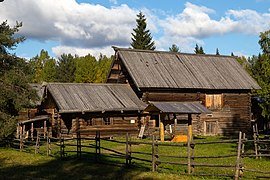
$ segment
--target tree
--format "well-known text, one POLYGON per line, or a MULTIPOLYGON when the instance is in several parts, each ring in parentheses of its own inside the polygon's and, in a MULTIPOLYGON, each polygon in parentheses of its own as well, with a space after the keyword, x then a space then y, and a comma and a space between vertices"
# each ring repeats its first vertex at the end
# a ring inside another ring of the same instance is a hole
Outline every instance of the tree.
POLYGON ((180 52, 180 51, 179 47, 175 44, 171 44, 173 45, 170 47, 169 46, 169 51, 172 52, 180 52))
POLYGON ((33 69, 32 82, 36 83, 40 83, 44 81, 47 82, 51 82, 55 81, 56 77, 56 61, 48 55, 48 52, 43 49, 42 49, 39 55, 37 55, 29 61, 33 69))
POLYGON ((76 70, 75 58, 70 54, 62 54, 58 59, 58 63, 56 68, 57 72, 57 74, 56 81, 61 82, 73 82, 75 81, 75 77, 74 74, 76 70))
POLYGON ((219 50, 217 47, 216 51, 216 55, 220 55, 219 50))
POLYGON ((260 37, 259 44, 261 47, 263 54, 270 55, 270 30, 267 31, 263 33, 260 33, 260 37))
POLYGON ((112 56, 109 58, 105 56, 104 56, 101 54, 98 61, 97 68, 96 72, 95 83, 104 83, 106 82, 106 78, 110 68, 111 63, 114 57, 115 56, 112 56))
POLYGON ((270 31, 267 31, 260 34, 260 38, 259 43, 261 47, 262 51, 262 53, 257 56, 253 56, 250 60, 249 62, 252 76, 256 79, 261 88, 261 89, 256 92, 256 94, 261 100, 260 104, 259 104, 262 109, 262 116, 266 118, 269 122, 270 120, 270 50, 270 31))
POLYGON ((9 136, 14 132, 16 125, 18 112, 24 107, 29 107, 31 104, 31 100, 35 100, 37 98, 36 93, 29 85, 28 73, 29 67, 27 63, 22 59, 17 57, 13 54, 9 54, 9 50, 13 50, 20 42, 24 41, 24 37, 15 36, 15 34, 23 24, 17 22, 14 27, 10 27, 5 20, 0 26, 0 88, 0 92, 1 96, 0 101, 0 140, 2 140, 9 136))
POLYGON ((231 52, 231 56, 234 56, 234 54, 235 53, 231 52))
POLYGON ((138 49, 151 50, 155 50, 155 44, 153 40, 152 42, 152 37, 150 31, 148 30, 146 30, 147 25, 145 16, 144 16, 141 11, 137 16, 136 23, 137 21, 137 25, 135 29, 133 29, 134 33, 131 33, 132 37, 131 40, 132 40, 131 45, 133 49, 138 49))
POLYGON ((56 63, 55 59, 49 59, 45 61, 43 67, 42 77, 43 81, 48 82, 52 82, 56 81, 56 73, 57 75, 56 68, 56 63))
POLYGON ((194 49, 195 54, 205 54, 203 49, 201 45, 200 48, 197 43, 195 46, 195 51, 194 49))
POLYGON ((97 62, 95 57, 89 54, 83 57, 80 57, 76 58, 76 65, 75 78, 75 82, 80 83, 92 83, 95 81, 97 68, 97 62))

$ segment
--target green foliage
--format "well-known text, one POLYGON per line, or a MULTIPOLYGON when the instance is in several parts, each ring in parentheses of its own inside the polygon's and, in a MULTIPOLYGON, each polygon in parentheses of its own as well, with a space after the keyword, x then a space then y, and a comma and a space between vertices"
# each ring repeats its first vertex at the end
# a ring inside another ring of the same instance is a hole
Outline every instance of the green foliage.
POLYGON ((149 30, 146 30, 147 25, 145 15, 141 14, 143 13, 141 11, 137 16, 136 23, 137 21, 137 25, 135 29, 133 29, 134 33, 130 33, 132 34, 132 41, 131 45, 133 49, 138 49, 151 50, 155 50, 155 44, 152 40, 151 34, 149 30))
POLYGON ((32 75, 32 82, 36 83, 40 83, 44 81, 47 82, 53 82, 56 78, 56 61, 48 55, 48 52, 43 49, 42 49, 39 55, 37 55, 29 61, 31 65, 33 70, 32 75))
POLYGON ((56 79, 56 63, 55 59, 49 59, 45 61, 43 67, 42 77, 43 81, 48 82, 54 82, 56 79))
POLYGON ((0 139, 7 137, 13 133, 14 124, 16 124, 16 117, 20 109, 27 106, 31 106, 31 100, 35 100, 37 98, 35 90, 32 90, 28 83, 29 82, 29 78, 28 74, 30 70, 29 66, 23 59, 19 58, 14 55, 9 53, 8 50, 14 49, 17 45, 19 43, 23 41, 25 37, 15 37, 15 34, 22 25, 21 23, 17 23, 13 28, 8 25, 6 20, 0 26, 0 45, 1 49, 0 54, 0 92, 1 96, 0 101, 0 139))
POLYGON ((180 52, 180 51, 179 47, 175 44, 171 44, 173 45, 170 47, 169 46, 169 51, 172 52, 180 52))
POLYGON ((270 30, 267 31, 262 33, 260 33, 260 38, 259 42, 258 42, 261 47, 263 54, 270 55, 270 30))
POLYGON ((83 57, 80 57, 76 58, 76 65, 75 78, 75 82, 80 83, 92 83, 96 80, 95 79, 97 68, 97 62, 94 56, 92 56, 89 54, 83 57))
POLYGON ((16 128, 16 124, 17 120, 16 117, 12 116, 2 112, 0 112, 0 141, 1 141, 7 138, 11 135, 11 132, 14 132, 16 128))
POLYGON ((23 37, 15 37, 14 34, 19 31, 19 28, 22 27, 22 23, 16 22, 16 24, 14 27, 10 27, 7 22, 7 20, 3 22, 0 25, 0 53, 2 54, 6 54, 8 53, 7 50, 13 50, 19 43, 24 41, 26 39, 23 37))
POLYGON ((262 116, 269 120, 270 122, 270 31, 266 31, 266 32, 260 34, 260 38, 259 43, 261 47, 263 54, 259 54, 258 57, 254 56, 249 60, 250 66, 250 70, 251 74, 257 81, 261 88, 261 89, 256 92, 256 95, 260 97, 261 100, 260 105, 262 109, 262 116))
POLYGON ((70 54, 63 54, 58 60, 58 64, 56 69, 57 71, 57 81, 60 82, 73 82, 75 81, 75 77, 74 74, 76 70, 76 68, 75 57, 70 54))
POLYGON ((203 49, 201 45, 199 48, 198 44, 196 44, 194 52, 196 53, 194 54, 205 54, 203 49))
POLYGON ((106 78, 110 68, 111 62, 112 62, 113 56, 112 56, 109 58, 105 57, 107 56, 100 55, 97 66, 95 81, 95 83, 104 83, 106 82, 106 78))

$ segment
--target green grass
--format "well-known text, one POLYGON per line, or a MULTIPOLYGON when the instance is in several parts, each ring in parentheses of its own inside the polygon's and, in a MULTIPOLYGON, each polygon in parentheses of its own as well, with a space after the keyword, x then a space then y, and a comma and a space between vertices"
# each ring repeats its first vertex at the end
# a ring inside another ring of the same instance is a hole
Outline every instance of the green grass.
MULTIPOLYGON (((75 179, 188 179, 192 180, 201 179, 231 179, 224 177, 198 176, 194 176, 180 175, 187 172, 187 166, 179 165, 173 165, 161 163, 158 168, 158 172, 151 172, 151 163, 137 160, 132 160, 132 167, 125 167, 125 158, 120 158, 113 153, 106 150, 102 150, 97 162, 95 158, 95 149, 91 148, 82 148, 83 151, 88 151, 88 154, 83 154, 81 159, 76 159, 76 153, 67 153, 67 157, 61 160, 58 152, 60 148, 52 142, 52 156, 46 156, 46 148, 45 144, 38 149, 41 154, 34 154, 34 147, 24 148, 24 152, 20 152, 16 149, 10 148, 0 148, 0 177, 3 179, 9 178, 14 179, 75 179)), ((236 143, 227 143, 224 144, 195 145, 195 156, 204 156, 217 155, 236 154, 236 143)), ((177 147, 159 146, 158 152, 159 154, 159 160, 164 161, 183 162, 187 162, 186 158, 181 159, 164 157, 166 155, 176 156, 174 155, 187 156, 187 147, 177 147)), ((243 167, 250 169, 255 169, 263 171, 270 171, 270 159, 263 158, 259 160, 252 158, 244 158, 243 167)), ((234 174, 234 168, 202 167, 195 167, 194 173, 215 174, 234 174)), ((236 164, 236 156, 231 158, 215 159, 195 159, 194 163, 227 164, 236 164)), ((125 144, 118 144, 113 142, 101 141, 101 146, 124 153, 126 148, 125 144)), ((151 152, 151 145, 132 145, 131 152, 151 152)), ((224 139, 223 137, 201 137, 194 140, 197 142, 214 141, 224 139)), ((244 172, 244 179, 251 179, 260 174, 252 172, 244 172)), ((145 159, 151 160, 151 156, 133 153, 132 156, 145 159)), ((83 145, 95 144, 93 141, 82 141, 83 145)), ((76 151, 76 147, 72 147, 66 146, 65 150, 76 151)), ((65 143, 72 144, 76 145, 76 141, 70 141, 65 143)), ((117 140, 124 142, 126 138, 117 138, 117 140)), ((151 142, 151 139, 143 139, 142 141, 151 142)), ((250 144, 248 147, 250 151, 252 147, 250 144)), ((137 141, 141 141, 137 139, 131 139, 137 141)))

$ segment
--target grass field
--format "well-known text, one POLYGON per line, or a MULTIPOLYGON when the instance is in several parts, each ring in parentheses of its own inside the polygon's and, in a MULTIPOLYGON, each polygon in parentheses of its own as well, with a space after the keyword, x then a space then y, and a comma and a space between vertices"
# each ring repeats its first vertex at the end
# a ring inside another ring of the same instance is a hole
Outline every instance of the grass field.
MULTIPOLYGON (((0 148, 0 179, 4 179, 8 178, 15 179, 98 179, 232 179, 230 178, 222 177, 200 176, 194 176, 180 175, 188 170, 186 166, 165 164, 161 163, 158 168, 158 172, 151 172, 151 163, 137 160, 132 160, 131 167, 125 167, 125 160, 106 150, 101 150, 101 156, 95 162, 94 149, 84 148, 81 150, 90 152, 83 155, 81 159, 76 159, 76 153, 67 153, 67 157, 61 160, 59 157, 59 146, 52 145, 52 156, 45 156, 45 145, 40 148, 40 154, 34 154, 34 148, 26 148, 24 152, 20 152, 16 149, 10 148, 0 148)), ((236 154, 236 143, 227 143, 225 144, 196 145, 195 150, 195 156, 206 156, 236 154)), ((187 147, 170 147, 164 146, 158 148, 159 160, 163 161, 186 162, 188 159, 169 158, 163 156, 166 155, 176 156, 175 155, 183 156, 187 155, 187 147)), ((254 158, 243 158, 243 166, 248 169, 254 169, 264 171, 270 171, 270 159, 265 158, 258 160, 254 158)), ((195 167, 194 173, 215 174, 234 174, 234 168, 200 167, 195 167)), ((235 164, 236 157, 219 159, 195 159, 195 163, 228 164, 235 164)), ((121 152, 125 153, 125 144, 119 144, 105 141, 101 141, 101 146, 121 152)), ((151 145, 132 145, 132 152, 151 152, 151 145)), ((204 141, 214 141, 224 139, 223 137, 203 137, 195 139, 195 142, 204 141)), ((243 179, 253 179, 260 174, 252 172, 244 172, 243 179)), ((147 155, 135 153, 131 156, 151 160, 151 156, 147 155)), ((70 147, 66 146, 66 150, 76 150, 76 147, 70 147)), ((252 144, 246 147, 247 152, 252 150, 252 144)), ((82 144, 87 145, 95 142, 83 141, 82 144)), ((73 144, 77 144, 74 140, 66 143, 73 144)), ((124 141, 123 137, 116 140, 124 141)), ((150 141, 148 138, 143 141, 150 141)))

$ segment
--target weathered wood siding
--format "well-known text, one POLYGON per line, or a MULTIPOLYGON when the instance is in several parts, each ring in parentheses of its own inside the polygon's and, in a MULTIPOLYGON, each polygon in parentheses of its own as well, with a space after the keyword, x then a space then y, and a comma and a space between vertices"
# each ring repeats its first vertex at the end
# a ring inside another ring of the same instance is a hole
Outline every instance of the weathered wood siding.
MULTIPOLYGON (((251 126, 251 98, 250 94, 246 93, 223 93, 222 96, 223 103, 221 109, 213 109, 211 114, 207 114, 195 115, 192 116, 193 122, 193 133, 196 135, 229 135, 236 134, 240 131, 244 132, 249 133, 251 126)), ((148 101, 201 101, 202 104, 205 105, 205 101, 206 93, 148 93, 143 93, 143 100, 147 102, 148 101)))

